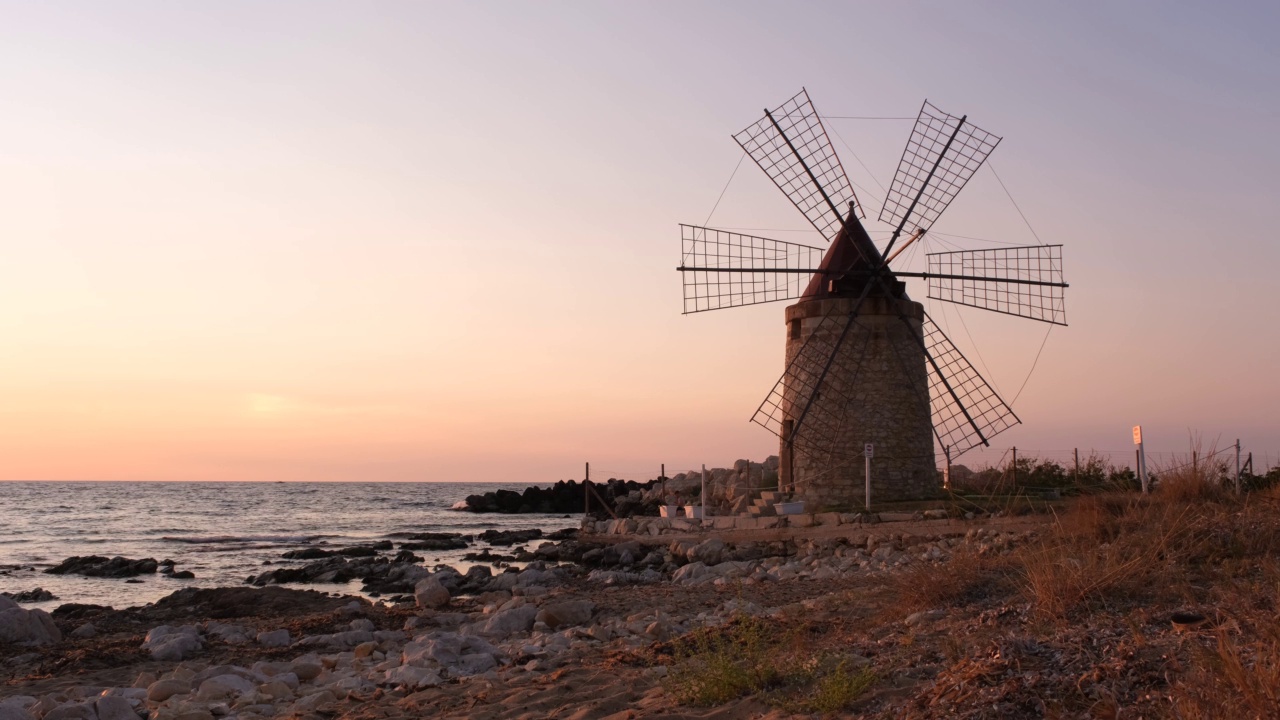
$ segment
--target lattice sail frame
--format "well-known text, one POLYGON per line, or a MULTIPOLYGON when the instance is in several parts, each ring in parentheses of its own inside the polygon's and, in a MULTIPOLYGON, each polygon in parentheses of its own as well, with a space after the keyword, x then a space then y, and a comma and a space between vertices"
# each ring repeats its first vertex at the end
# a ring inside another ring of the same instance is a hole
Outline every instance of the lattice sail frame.
POLYGON ((977 127, 966 120, 946 113, 925 101, 910 136, 878 219, 901 228, 911 224, 916 228, 928 230, 999 143, 1001 138, 977 127))
POLYGON ((1062 245, 1037 245, 989 249, 928 253, 927 285, 929 298, 1066 326, 1062 253, 1062 245))
MULTIPOLYGON (((824 315, 751 419, 791 444, 793 451, 816 457, 829 457, 833 460, 859 452, 860 448, 843 448, 842 428, 850 405, 860 400, 857 394, 858 379, 872 332, 857 322, 857 315, 838 311, 824 315), (800 420, 787 437, 786 420, 800 420), (842 330, 833 340, 829 330, 843 324, 842 330), (827 366, 828 360, 831 364, 825 375, 813 370, 827 366), (853 352, 840 351, 847 344, 853 352)), ((953 460, 972 448, 989 443, 991 438, 1021 422, 1014 413, 925 312, 922 327, 928 388, 916 388, 928 396, 934 436, 939 448, 953 460)), ((890 336, 892 350, 901 364, 920 356, 921 344, 905 321, 890 336)))
POLYGON ((852 202, 860 217, 865 216, 820 118, 804 88, 798 94, 757 122, 733 136, 738 143, 828 241, 832 240, 842 227, 842 216, 852 202), (782 128, 785 138, 777 131, 782 128))
POLYGON ((751 419, 785 440, 790 440, 793 447, 813 452, 822 452, 834 446, 838 437, 845 408, 854 400, 852 396, 831 388, 813 369, 825 367, 831 361, 826 377, 845 378, 847 384, 855 383, 870 334, 856 324, 857 315, 836 310, 823 316, 751 419), (793 428, 790 439, 786 437, 785 421, 804 411, 800 426, 793 428), (850 341, 859 350, 854 353, 841 353, 841 348, 850 341), (821 392, 826 385, 829 392, 821 392), (790 388, 791 399, 786 397, 790 388))
POLYGON ((796 271, 818 267, 826 250, 815 247, 716 229, 682 224, 682 264, 680 268, 683 286, 684 314, 800 298, 813 274, 796 271))
POLYGON ((991 438, 1021 422, 1011 409, 925 312, 923 326, 925 349, 929 359, 929 385, 934 431, 938 441, 952 459, 977 446, 989 443, 991 438), (975 430, 974 425, 981 431, 981 435, 975 430))

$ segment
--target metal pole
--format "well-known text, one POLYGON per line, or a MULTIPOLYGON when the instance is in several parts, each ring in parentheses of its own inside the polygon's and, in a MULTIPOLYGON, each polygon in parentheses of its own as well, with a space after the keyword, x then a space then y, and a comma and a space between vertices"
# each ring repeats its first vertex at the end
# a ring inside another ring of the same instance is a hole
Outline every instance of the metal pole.
POLYGON ((865 507, 867 511, 870 511, 871 505, 871 481, 870 477, 871 473, 871 455, 864 452, 865 456, 865 507))
POLYGON ((585 502, 584 507, 584 516, 589 518, 590 510, 590 490, 589 485, 590 481, 589 462, 587 462, 585 466, 584 487, 585 502))
POLYGON ((1073 449, 1074 461, 1074 482, 1077 486, 1079 483, 1079 465, 1078 448, 1073 449))
POLYGON ((1149 480, 1145 463, 1145 451, 1144 444, 1140 442, 1138 446, 1138 463, 1140 467, 1140 474, 1142 489, 1143 494, 1149 493, 1149 480))
POLYGON ((667 495, 665 487, 665 482, 666 478, 665 473, 665 464, 661 464, 660 467, 661 497, 662 504, 666 506, 667 499, 667 495))
POLYGON ((1016 447, 1012 447, 1012 480, 1014 489, 1016 490, 1017 484, 1017 460, 1016 447))
MULTIPOLYGON (((971 281, 986 281, 1028 286, 1070 288, 1068 283, 1013 278, 903 271, 893 271, 894 276, 924 279, 941 279, 971 281)), ((856 277, 874 277, 874 271, 854 270, 835 270, 820 268, 751 268, 749 272, 767 274, 797 274, 810 275, 817 274, 856 277)), ((675 269, 682 272, 729 273, 743 272, 742 268, 679 265, 675 269)))
POLYGON ((705 520, 707 516, 706 509, 706 497, 707 493, 706 486, 706 469, 705 464, 703 464, 701 474, 701 519, 705 520))
POLYGON ((945 466, 946 468, 944 480, 945 489, 950 490, 951 488, 951 464, 950 451, 949 453, 950 446, 944 446, 944 453, 946 465, 945 466))
POLYGON ((1240 439, 1237 439, 1235 446, 1236 453, 1235 454, 1236 463, 1235 482, 1235 490, 1236 494, 1241 494, 1241 473, 1240 469, 1241 447, 1240 439))

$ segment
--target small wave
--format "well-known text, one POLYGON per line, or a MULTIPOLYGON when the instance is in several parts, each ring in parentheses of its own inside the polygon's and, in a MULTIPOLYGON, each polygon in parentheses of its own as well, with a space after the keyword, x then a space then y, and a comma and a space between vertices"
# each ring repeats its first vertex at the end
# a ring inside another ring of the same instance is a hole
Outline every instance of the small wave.
POLYGON ((291 543, 309 543, 327 536, 321 535, 246 535, 244 536, 163 536, 159 539, 163 541, 191 544, 238 544, 256 542, 291 543))
POLYGON ((231 553, 236 553, 253 550, 277 550, 295 548, 299 543, 254 543, 242 544, 234 543, 232 544, 210 544, 196 545, 186 552, 198 554, 231 553))

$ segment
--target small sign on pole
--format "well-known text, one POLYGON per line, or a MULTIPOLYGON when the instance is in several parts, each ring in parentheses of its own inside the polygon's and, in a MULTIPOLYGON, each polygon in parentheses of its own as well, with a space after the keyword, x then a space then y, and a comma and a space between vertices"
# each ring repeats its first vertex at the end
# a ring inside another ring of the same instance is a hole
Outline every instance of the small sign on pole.
POLYGON ((872 458, 874 450, 872 443, 866 443, 864 450, 864 454, 866 458, 872 458))
POLYGON ((1137 468, 1142 490, 1144 494, 1149 492, 1149 486, 1148 477, 1145 464, 1145 451, 1143 443, 1142 430, 1140 425, 1133 426, 1133 438, 1138 450, 1137 464, 1137 468))

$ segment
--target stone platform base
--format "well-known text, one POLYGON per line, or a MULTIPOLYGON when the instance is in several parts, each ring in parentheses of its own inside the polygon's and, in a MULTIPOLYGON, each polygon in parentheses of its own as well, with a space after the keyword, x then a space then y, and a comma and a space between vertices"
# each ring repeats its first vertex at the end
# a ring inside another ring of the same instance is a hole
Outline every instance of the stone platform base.
POLYGON ((823 513, 806 513, 773 517, 727 516, 698 519, 650 517, 626 518, 604 521, 584 520, 581 526, 582 533, 609 535, 640 535, 655 536, 719 530, 768 529, 792 527, 799 528, 853 524, 865 524, 947 518, 946 512, 941 510, 929 510, 920 512, 844 513, 831 512, 823 513))

